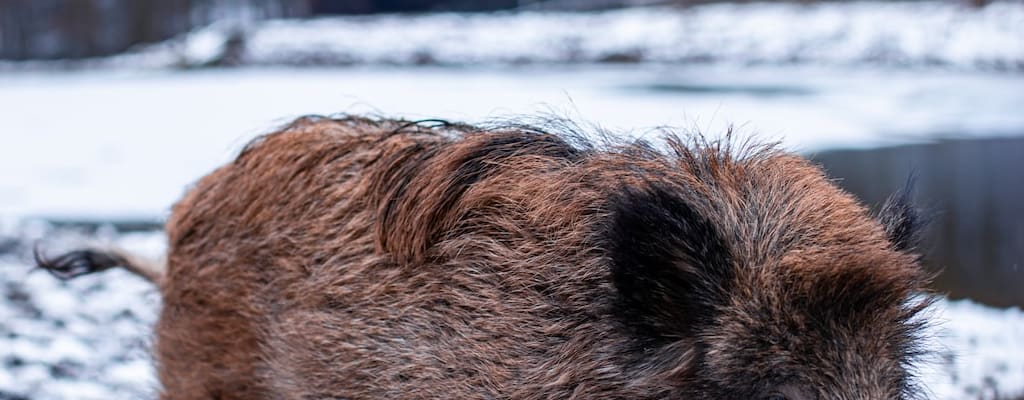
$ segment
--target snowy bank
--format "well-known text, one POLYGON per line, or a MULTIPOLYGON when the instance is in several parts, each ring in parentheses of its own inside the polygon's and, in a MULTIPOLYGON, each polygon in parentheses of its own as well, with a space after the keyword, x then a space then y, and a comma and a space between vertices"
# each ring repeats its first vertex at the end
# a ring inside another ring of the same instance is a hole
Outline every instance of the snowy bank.
POLYGON ((1024 71, 1024 1, 998 1, 981 8, 972 8, 958 2, 865 2, 708 4, 684 8, 637 8, 590 13, 526 12, 519 13, 394 15, 268 21, 242 28, 217 25, 112 61, 115 65, 188 66, 211 64, 223 57, 227 40, 234 33, 244 46, 232 49, 235 63, 265 65, 456 65, 554 63, 727 63, 743 65, 761 64, 871 65, 1024 71))

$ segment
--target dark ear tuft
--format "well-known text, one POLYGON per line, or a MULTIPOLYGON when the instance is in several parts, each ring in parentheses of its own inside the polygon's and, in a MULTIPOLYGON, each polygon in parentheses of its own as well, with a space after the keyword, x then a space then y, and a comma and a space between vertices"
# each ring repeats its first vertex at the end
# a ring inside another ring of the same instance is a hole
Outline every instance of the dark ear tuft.
POLYGON ((914 251, 919 244, 925 222, 918 209, 913 203, 914 180, 912 176, 905 187, 892 195, 884 204, 879 213, 878 218, 884 227, 888 238, 896 249, 900 251, 914 251))
POLYGON ((611 219, 603 238, 610 258, 613 278, 619 297, 619 307, 626 322, 654 338, 681 337, 693 332, 695 328, 710 321, 715 307, 723 302, 734 274, 729 249, 713 224, 679 195, 681 189, 661 184, 650 183, 640 188, 626 188, 611 200, 611 219))

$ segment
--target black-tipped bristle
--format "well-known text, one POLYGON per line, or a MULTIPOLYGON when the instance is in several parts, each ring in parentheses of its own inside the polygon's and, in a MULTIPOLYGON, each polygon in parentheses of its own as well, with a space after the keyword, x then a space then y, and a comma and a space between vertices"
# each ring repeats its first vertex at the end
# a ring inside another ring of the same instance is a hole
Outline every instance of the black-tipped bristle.
POLYGON ((912 173, 908 178, 905 187, 892 195, 884 204, 879 213, 879 220, 883 225, 887 234, 895 249, 902 251, 915 251, 920 244, 924 228, 928 224, 920 210, 914 204, 913 199, 916 177, 912 173))

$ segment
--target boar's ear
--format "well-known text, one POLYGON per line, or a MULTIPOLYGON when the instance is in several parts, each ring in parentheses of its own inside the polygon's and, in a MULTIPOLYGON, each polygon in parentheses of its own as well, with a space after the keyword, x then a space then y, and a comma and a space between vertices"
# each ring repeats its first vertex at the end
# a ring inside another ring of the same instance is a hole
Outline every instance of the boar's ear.
POLYGON ((884 228, 888 238, 896 250, 905 252, 914 251, 918 246, 925 223, 919 211, 915 206, 912 199, 914 180, 912 176, 906 186, 889 197, 879 212, 878 218, 884 228))
POLYGON ((618 307, 627 323, 654 338, 685 337, 709 323, 714 316, 714 310, 726 301, 727 291, 733 280, 734 272, 729 248, 712 222, 679 196, 681 189, 661 184, 648 184, 641 188, 625 188, 610 201, 611 217, 604 238, 611 263, 611 271, 618 294, 618 307))

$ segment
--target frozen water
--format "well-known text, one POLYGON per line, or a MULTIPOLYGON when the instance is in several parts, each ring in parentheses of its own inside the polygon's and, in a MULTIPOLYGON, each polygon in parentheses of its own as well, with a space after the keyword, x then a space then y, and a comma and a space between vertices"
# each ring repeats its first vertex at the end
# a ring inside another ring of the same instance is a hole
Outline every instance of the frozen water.
POLYGON ((627 66, 595 68, 450 69, 446 68, 252 69, 149 72, 14 73, 0 74, 0 137, 5 145, 0 148, 0 219, 27 215, 161 218, 191 182, 232 158, 246 142, 300 115, 313 113, 366 112, 410 118, 442 118, 473 121, 550 111, 598 124, 612 130, 642 135, 659 126, 674 126, 718 136, 730 125, 737 125, 740 135, 782 140, 786 147, 804 152, 843 146, 870 146, 926 140, 944 136, 1014 134, 1024 133, 1024 80, 1015 75, 931 71, 865 70, 794 68, 671 67, 642 69, 627 66))

